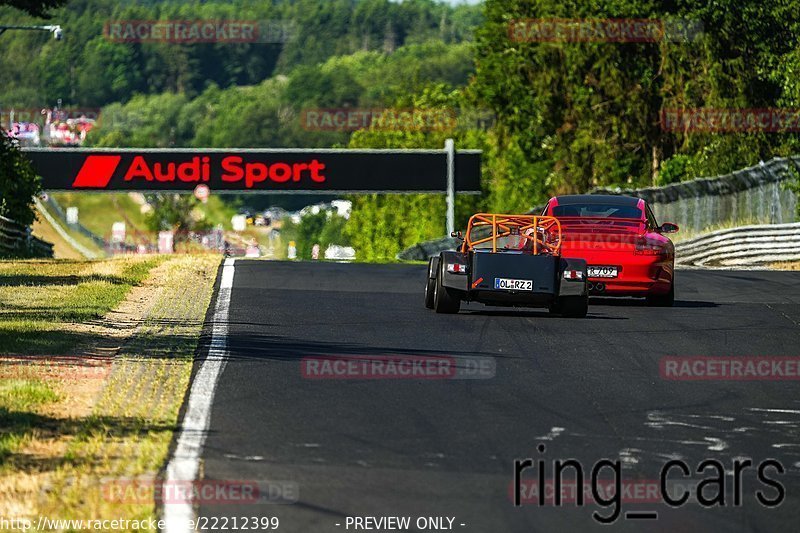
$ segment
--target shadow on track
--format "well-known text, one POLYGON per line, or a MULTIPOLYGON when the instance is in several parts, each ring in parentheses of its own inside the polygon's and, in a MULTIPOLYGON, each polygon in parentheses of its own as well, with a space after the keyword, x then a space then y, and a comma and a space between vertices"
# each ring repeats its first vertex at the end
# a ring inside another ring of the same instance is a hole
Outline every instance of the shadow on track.
MULTIPOLYGON (((609 306, 632 307, 647 307, 646 302, 644 298, 606 297, 591 297, 589 304, 589 312, 591 315, 592 306, 609 306)), ((704 301, 675 300, 673 307, 678 308, 718 308, 720 304, 714 302, 704 301)), ((659 308, 655 307, 652 309, 669 309, 667 308, 659 308)))
POLYGON ((600 316, 592 313, 591 303, 590 301, 589 314, 584 318, 565 318, 559 315, 551 314, 547 310, 536 311, 526 310, 522 311, 513 309, 483 309, 471 310, 469 309, 459 314, 466 316, 482 316, 505 317, 515 317, 545 319, 552 319, 575 320, 579 321, 584 320, 628 320, 628 317, 622 317, 600 316))
POLYGON ((228 339, 229 360, 269 360, 286 361, 297 360, 307 357, 334 357, 345 356, 366 357, 373 356, 377 357, 394 356, 445 358, 454 356, 479 357, 504 357, 513 358, 513 356, 499 356, 495 353, 455 351, 451 350, 432 350, 374 346, 353 343, 312 341, 307 339, 269 335, 254 333, 240 334, 228 339))

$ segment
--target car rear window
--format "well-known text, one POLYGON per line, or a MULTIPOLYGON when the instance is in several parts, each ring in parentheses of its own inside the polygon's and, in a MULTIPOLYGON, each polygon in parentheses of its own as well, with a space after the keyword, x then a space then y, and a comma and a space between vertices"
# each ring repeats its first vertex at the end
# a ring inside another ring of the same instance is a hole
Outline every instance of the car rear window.
POLYGON ((635 206, 596 204, 569 204, 555 206, 552 210, 553 216, 560 217, 587 217, 610 218, 629 218, 642 219, 642 210, 635 206))

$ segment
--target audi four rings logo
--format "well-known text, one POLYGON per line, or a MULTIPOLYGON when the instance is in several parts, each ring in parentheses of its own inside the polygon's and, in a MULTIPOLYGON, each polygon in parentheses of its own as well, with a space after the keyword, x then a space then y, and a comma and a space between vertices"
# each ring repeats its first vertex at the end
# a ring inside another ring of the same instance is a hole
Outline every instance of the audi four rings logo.
MULTIPOLYGON (((326 165, 315 159, 304 162, 287 163, 278 161, 269 163, 255 162, 245 163, 242 157, 231 155, 221 159, 219 176, 222 182, 231 183, 242 183, 248 190, 267 180, 278 183, 309 181, 315 183, 324 183, 326 179, 324 172, 326 165)), ((125 182, 139 180, 164 182, 207 183, 211 181, 211 161, 209 156, 196 156, 185 162, 156 162, 149 164, 143 156, 135 156, 125 172, 124 177, 125 182)), ((91 155, 87 157, 73 183, 73 188, 106 188, 114 175, 122 159, 120 155, 91 155)))

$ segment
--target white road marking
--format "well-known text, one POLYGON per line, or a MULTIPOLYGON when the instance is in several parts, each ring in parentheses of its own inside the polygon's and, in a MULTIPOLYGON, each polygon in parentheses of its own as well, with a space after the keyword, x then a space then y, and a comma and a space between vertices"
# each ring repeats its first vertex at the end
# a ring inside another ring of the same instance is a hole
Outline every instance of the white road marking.
POLYGON ((551 441, 553 440, 565 431, 565 428, 561 427, 552 427, 549 433, 543 436, 537 437, 536 440, 540 440, 551 441))
POLYGON ((792 414, 800 414, 800 410, 786 409, 777 409, 755 408, 749 408, 748 411, 761 412, 777 413, 792 414))
MULTIPOLYGON (((217 384, 228 359, 227 342, 229 307, 234 275, 234 258, 227 258, 224 263, 214 314, 211 341, 208 356, 197 373, 192 384, 187 407, 175 452, 167 467, 165 485, 192 483, 197 479, 202 452, 210 422, 211 411, 217 384)), ((179 503, 165 503, 164 508, 165 533, 190 532, 190 522, 195 518, 193 505, 190 501, 179 503)))

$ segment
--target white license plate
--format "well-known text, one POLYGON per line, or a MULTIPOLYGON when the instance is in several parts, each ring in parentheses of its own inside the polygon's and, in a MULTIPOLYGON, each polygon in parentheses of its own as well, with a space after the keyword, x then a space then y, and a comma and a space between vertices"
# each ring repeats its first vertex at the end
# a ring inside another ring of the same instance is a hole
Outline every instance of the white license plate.
POLYGON ((528 280, 508 279, 502 278, 495 278, 495 283, 494 285, 495 289, 512 290, 533 291, 533 280, 528 280))
POLYGON ((618 275, 618 267, 614 266, 587 266, 587 273, 588 277, 601 278, 616 278, 618 275))

